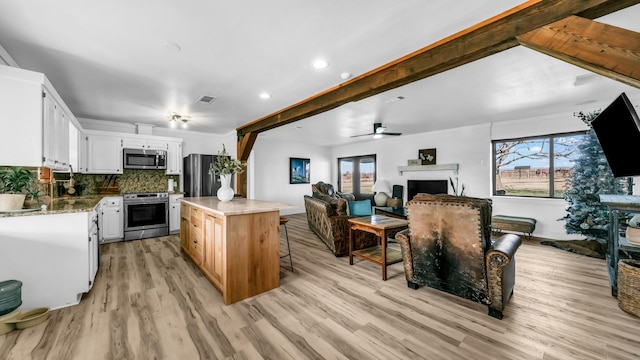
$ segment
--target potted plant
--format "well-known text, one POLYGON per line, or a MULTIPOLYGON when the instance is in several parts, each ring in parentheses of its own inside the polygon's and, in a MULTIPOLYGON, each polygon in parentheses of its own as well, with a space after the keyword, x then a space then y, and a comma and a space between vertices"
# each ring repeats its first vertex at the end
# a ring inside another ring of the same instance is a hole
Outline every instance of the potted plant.
POLYGON ((244 170, 244 164, 237 160, 231 158, 227 152, 224 143, 222 152, 219 152, 215 162, 211 164, 209 171, 210 174, 215 174, 220 176, 221 183, 221 187, 216 194, 219 200, 224 202, 232 200, 234 196, 234 191, 230 186, 231 176, 244 170))
POLYGON ((33 176, 30 171, 21 167, 10 167, 7 169, 0 171, 0 210, 18 210, 22 208, 26 197, 26 193, 30 188, 33 181, 33 176))

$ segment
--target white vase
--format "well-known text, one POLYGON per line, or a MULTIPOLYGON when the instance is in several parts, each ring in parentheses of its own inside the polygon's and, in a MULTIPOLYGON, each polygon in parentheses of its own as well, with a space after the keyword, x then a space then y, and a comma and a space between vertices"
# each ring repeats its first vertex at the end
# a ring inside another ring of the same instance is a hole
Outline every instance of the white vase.
POLYGON ((227 175, 220 175, 221 184, 221 188, 217 189, 217 196, 219 200, 223 202, 227 202, 232 200, 234 196, 234 191, 231 187, 230 184, 232 176, 231 173, 227 175))
POLYGON ((22 209, 24 204, 26 195, 24 194, 0 194, 0 211, 5 211, 18 210, 22 209))

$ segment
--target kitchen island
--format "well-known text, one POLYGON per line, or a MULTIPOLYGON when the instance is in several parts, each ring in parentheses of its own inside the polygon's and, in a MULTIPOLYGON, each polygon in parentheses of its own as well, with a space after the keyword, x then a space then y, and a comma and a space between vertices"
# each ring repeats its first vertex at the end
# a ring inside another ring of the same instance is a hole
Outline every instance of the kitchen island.
POLYGON ((180 228, 180 240, 181 248, 192 260, 209 280, 222 294, 224 304, 230 304, 279 287, 279 210, 295 208, 292 205, 240 198, 236 198, 229 202, 221 202, 215 197, 196 197, 181 199, 180 228))

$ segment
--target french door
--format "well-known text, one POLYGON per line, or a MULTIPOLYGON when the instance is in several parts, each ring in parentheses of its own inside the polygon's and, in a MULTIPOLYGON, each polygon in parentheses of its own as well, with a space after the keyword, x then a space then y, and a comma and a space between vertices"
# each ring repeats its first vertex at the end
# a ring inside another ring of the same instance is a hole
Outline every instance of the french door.
POLYGON ((358 200, 367 199, 373 200, 374 193, 372 189, 376 178, 376 155, 366 155, 362 156, 346 157, 338 159, 338 172, 339 170, 338 187, 339 191, 349 193, 353 193, 358 200))

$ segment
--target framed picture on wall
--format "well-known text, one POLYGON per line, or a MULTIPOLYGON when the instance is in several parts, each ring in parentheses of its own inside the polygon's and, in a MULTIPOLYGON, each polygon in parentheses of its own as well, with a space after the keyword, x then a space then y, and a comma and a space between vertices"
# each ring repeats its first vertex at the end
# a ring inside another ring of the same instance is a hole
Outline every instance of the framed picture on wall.
POLYGON ((290 158, 290 184, 310 184, 310 159, 300 158, 290 158))
POLYGON ((424 165, 432 165, 436 164, 436 149, 434 148, 432 149, 423 149, 419 150, 419 158, 421 161, 423 166, 424 165))

